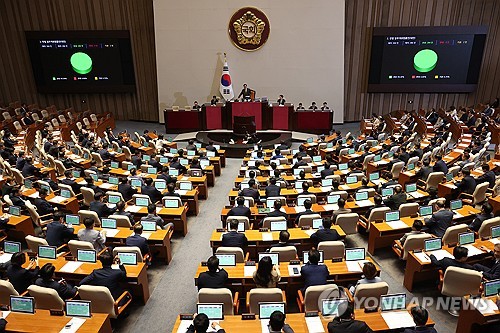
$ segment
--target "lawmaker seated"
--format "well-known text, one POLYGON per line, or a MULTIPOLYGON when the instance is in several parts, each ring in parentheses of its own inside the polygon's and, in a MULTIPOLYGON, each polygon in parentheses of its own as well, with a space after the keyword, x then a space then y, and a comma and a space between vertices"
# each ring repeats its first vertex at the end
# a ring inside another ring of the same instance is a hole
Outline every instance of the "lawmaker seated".
POLYGON ((260 260, 258 264, 257 270, 253 274, 253 279, 256 284, 257 288, 276 288, 277 284, 281 279, 280 271, 278 266, 273 264, 271 257, 267 256, 263 256, 260 260))
POLYGON ((47 263, 40 269, 39 274, 39 278, 35 281, 35 285, 42 287, 53 289, 58 293, 59 297, 64 300, 70 299, 76 296, 77 292, 77 288, 70 285, 63 277, 57 281, 55 279, 55 266, 51 263, 47 263))
POLYGON ((77 236, 80 241, 84 241, 89 242, 93 245, 94 249, 98 252, 102 251, 105 247, 106 235, 106 231, 104 230, 98 231, 94 229, 95 222, 93 218, 87 217, 83 221, 85 228, 78 231, 77 236))
POLYGON ((372 331, 365 322, 361 321, 355 319, 354 306, 352 302, 347 302, 345 310, 337 316, 327 325, 328 333, 343 333, 347 332, 358 333, 371 333, 372 331))
POLYGON ((219 267, 219 259, 215 256, 211 256, 207 261, 207 267, 208 271, 200 273, 198 278, 197 283, 198 290, 205 288, 225 288, 226 283, 228 279, 228 273, 224 269, 219 267))
POLYGON ((308 252, 308 261, 301 268, 301 275, 304 280, 304 286, 302 292, 305 294, 306 289, 310 286, 325 285, 330 274, 327 265, 318 265, 321 258, 319 251, 314 248, 308 252))
POLYGON ((228 213, 227 216, 245 216, 249 218, 251 217, 251 212, 249 208, 245 206, 245 198, 241 196, 240 196, 236 198, 236 206, 232 207, 228 213))
POLYGON ((239 247, 245 249, 248 244, 248 240, 245 234, 238 232, 239 221, 236 219, 230 219, 227 223, 229 227, 229 232, 222 236, 222 246, 227 247, 239 247))
POLYGON ((491 204, 487 202, 485 202, 481 207, 481 212, 478 214, 476 216, 469 226, 470 229, 475 231, 478 232, 483 222, 486 220, 494 217, 493 210, 493 208, 491 204))
POLYGON ((338 233, 335 229, 331 229, 332 224, 332 220, 328 217, 324 217, 322 220, 322 226, 314 233, 309 237, 312 239, 317 246, 320 242, 327 241, 336 241, 341 239, 340 235, 338 233))
POLYGON ((352 295, 354 295, 356 289, 359 285, 364 284, 383 282, 383 280, 378 276, 377 275, 377 269, 375 265, 371 262, 365 262, 362 269, 363 273, 363 278, 357 281, 356 285, 350 287, 349 290, 352 295))

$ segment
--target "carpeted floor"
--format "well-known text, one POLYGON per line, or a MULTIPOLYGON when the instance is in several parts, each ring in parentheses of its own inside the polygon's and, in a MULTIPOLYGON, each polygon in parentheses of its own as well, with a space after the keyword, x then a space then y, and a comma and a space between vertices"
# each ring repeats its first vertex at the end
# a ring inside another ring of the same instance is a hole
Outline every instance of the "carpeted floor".
MULTIPOLYGON (((179 313, 192 313, 195 309, 197 291, 194 285, 194 276, 200 261, 208 259, 212 252, 208 242, 214 229, 220 226, 220 211, 228 202, 227 196, 237 174, 242 159, 227 159, 226 167, 222 171, 222 175, 216 178, 215 187, 209 189, 209 200, 200 201, 200 215, 188 218, 188 233, 186 237, 176 236, 173 241, 173 259, 170 265, 154 265, 148 271, 151 296, 146 305, 134 304, 131 309, 129 316, 120 320, 116 327, 115 332, 131 332, 135 333, 154 332, 171 332, 179 313)), ((395 256, 389 248, 377 252, 374 258, 382 268, 381 278, 389 284, 391 293, 406 292, 409 298, 415 296, 420 299, 425 296, 438 297, 437 287, 433 284, 417 285, 412 295, 403 286, 404 265, 395 256)), ((455 332, 457 319, 451 316, 445 311, 437 311, 431 305, 429 309, 431 317, 436 323, 436 329, 440 332, 455 332)), ((119 122, 117 124, 117 130, 126 129, 131 133, 135 131, 142 133, 143 128, 155 129, 160 133, 164 133, 164 127, 160 124, 133 122, 119 122)), ((348 236, 346 247, 366 246, 368 239, 367 235, 348 236)), ((344 134, 348 132, 357 133, 359 129, 359 123, 351 123, 337 126, 344 134)), ((180 148, 186 143, 179 143, 180 148)), ((298 146, 297 142, 292 147, 298 146)))

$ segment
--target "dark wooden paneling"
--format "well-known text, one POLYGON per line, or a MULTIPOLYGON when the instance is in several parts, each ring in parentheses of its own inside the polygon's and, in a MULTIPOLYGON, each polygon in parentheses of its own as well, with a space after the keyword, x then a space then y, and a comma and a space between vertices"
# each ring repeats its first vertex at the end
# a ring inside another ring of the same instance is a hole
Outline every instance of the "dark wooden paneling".
POLYGON ((153 0, 1 0, 0 5, 0 44, 3 48, 0 52, 0 101, 6 103, 17 100, 38 104, 41 108, 52 104, 62 109, 72 106, 77 110, 85 110, 89 108, 99 113, 113 112, 116 119, 132 119, 152 121, 158 121, 158 100, 156 74, 155 36, 154 27, 153 0), (27 30, 130 30, 136 81, 136 93, 102 94, 39 94, 36 89, 24 35, 27 30), (83 99, 86 103, 82 104, 83 99))
POLYGON ((489 101, 500 95, 500 30, 500 1, 496 0, 346 0, 346 34, 345 57, 345 121, 356 121, 375 112, 381 114, 400 109, 414 109, 434 107, 447 107, 451 105, 473 105, 479 102, 489 101), (489 26, 488 36, 477 91, 470 94, 445 94, 367 93, 368 74, 370 57, 371 27, 442 26, 448 25, 484 25, 489 26), (407 105, 408 100, 414 100, 412 107, 407 105))

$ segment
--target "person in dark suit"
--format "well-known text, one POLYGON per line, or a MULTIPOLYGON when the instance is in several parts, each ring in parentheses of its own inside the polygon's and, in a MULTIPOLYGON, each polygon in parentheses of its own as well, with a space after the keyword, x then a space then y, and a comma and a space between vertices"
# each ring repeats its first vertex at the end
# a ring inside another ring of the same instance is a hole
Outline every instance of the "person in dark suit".
POLYGON ((17 186, 12 189, 9 197, 15 207, 16 206, 20 207, 23 209, 27 208, 26 207, 26 201, 24 200, 19 186, 17 186))
POLYGON ((467 259, 468 255, 468 248, 461 246, 456 246, 453 250, 454 259, 446 257, 440 260, 439 260, 432 254, 429 256, 433 265, 439 267, 444 273, 449 266, 464 268, 467 269, 474 269, 471 265, 465 263, 467 259))
MULTIPOLYGON (((186 167, 182 165, 179 161, 179 158, 176 156, 174 156, 171 161, 170 164, 170 168, 173 168, 179 170, 179 174, 183 174, 187 173, 187 171, 186 167)), ((182 151, 181 149, 180 151, 182 151)))
POLYGON ((307 166, 308 164, 304 159, 303 161, 303 157, 299 155, 297 158, 297 162, 293 165, 293 168, 296 169, 300 167, 301 166, 307 166))
POLYGON ((266 251, 266 252, 270 252, 270 249, 274 247, 278 247, 295 246, 295 244, 289 242, 290 234, 287 230, 281 230, 279 236, 279 242, 276 244, 271 245, 266 251))
POLYGON ((89 210, 96 212, 100 219, 107 217, 112 214, 116 211, 116 207, 114 208, 110 208, 103 202, 105 197, 104 193, 100 192, 96 192, 94 196, 94 200, 90 204, 89 210))
POLYGON ((226 283, 228 279, 228 274, 223 268, 219 268, 219 259, 215 256, 211 256, 207 261, 207 265, 208 271, 200 273, 197 286, 199 290, 203 288, 225 288, 226 283))
POLYGON ((70 170, 66 170, 64 173, 65 178, 60 181, 63 184, 70 186, 75 194, 81 193, 80 192, 80 188, 83 186, 79 184, 73 179, 72 171, 70 170))
MULTIPOLYGON (((274 210, 270 212, 265 216, 268 217, 284 217, 287 221, 288 219, 288 217, 286 213, 282 211, 281 212, 282 204, 280 200, 276 200, 273 206, 274 210)), ((262 225, 262 221, 261 220, 260 225, 262 225)))
MULTIPOLYGON (((0 318, 0 333, 4 333, 6 328, 7 322, 4 318, 0 318)), ((4 316, 3 315, 1 310, 0 313, 0 317, 4 316)))
POLYGON ((113 214, 116 215, 126 216, 129 220, 132 225, 135 223, 133 215, 129 212, 125 211, 125 202, 121 200, 116 204, 117 211, 113 214))
POLYGON ((39 175, 39 169, 32 164, 32 162, 33 162, 31 157, 27 157, 25 160, 25 162, 22 169, 22 175, 25 177, 29 177, 37 175, 39 175))
POLYGON ((69 284, 63 279, 57 281, 54 279, 55 267, 52 263, 47 263, 40 269, 39 274, 40 277, 35 281, 35 285, 42 287, 53 289, 57 292, 60 298, 64 300, 75 297, 77 290, 76 288, 69 284))
POLYGON ((240 196, 245 197, 251 197, 253 198, 255 203, 258 203, 260 200, 260 194, 257 188, 256 183, 254 179, 250 179, 248 182, 249 188, 246 188, 240 191, 239 194, 240 196))
POLYGON ((334 175, 334 171, 331 167, 331 164, 328 162, 327 161, 324 165, 325 169, 320 172, 321 178, 321 179, 325 179, 328 176, 334 175))
POLYGON ((153 203, 160 201, 162 197, 162 193, 157 189, 153 185, 153 179, 148 177, 144 179, 144 181, 145 185, 141 187, 141 194, 148 195, 153 203))
POLYGON ((284 100, 284 95, 280 94, 279 97, 278 101, 277 99, 277 104, 280 106, 284 106, 286 102, 285 98, 284 100))
POLYGON ((430 166, 430 160, 426 158, 422 163, 423 163, 422 167, 416 172, 416 176, 420 179, 424 181, 426 181, 430 173, 433 172, 433 168, 431 167, 430 166))
POLYGON ((24 151, 20 151, 18 154, 18 156, 15 167, 20 171, 22 171, 23 167, 25 163, 25 159, 24 157, 25 153, 24 151))
POLYGON ((43 147, 45 152, 48 154, 49 151, 53 144, 53 139, 52 137, 48 137, 46 142, 45 142, 43 147))
POLYGON ((194 144, 194 140, 190 140, 189 139, 188 144, 185 149, 187 150, 191 150, 195 151, 195 155, 198 155, 198 151, 196 145, 194 144))
POLYGON ((176 177, 173 177, 169 175, 169 167, 165 165, 161 168, 161 172, 158 174, 156 179, 159 180, 165 180, 167 184, 172 183, 174 183, 175 184, 177 180, 176 177))
POLYGON ((118 192, 122 194, 124 201, 128 201, 132 199, 133 195, 137 193, 137 189, 133 187, 130 185, 130 181, 125 177, 122 177, 120 183, 118 186, 118 192))
POLYGON ((39 190, 39 198, 34 199, 34 204, 37 209, 38 214, 42 216, 45 215, 54 213, 54 207, 46 200, 47 194, 47 188, 43 188, 39 190))
POLYGON ((236 198, 236 202, 237 206, 231 208, 227 215, 228 217, 231 216, 245 216, 249 218, 251 217, 251 212, 249 208, 245 206, 244 207, 245 199, 240 196, 236 198))
POLYGON ((75 229, 71 226, 69 227, 64 223, 65 213, 61 211, 54 212, 54 218, 52 222, 47 225, 46 235, 46 239, 49 245, 58 247, 62 245, 67 243, 72 237, 75 229))
POLYGON ((446 175, 448 172, 448 168, 446 164, 442 159, 442 157, 440 154, 436 154, 435 157, 436 161, 433 167, 433 172, 442 172, 446 175))
POLYGON ((136 154, 131 156, 131 163, 139 170, 141 165, 143 164, 142 158, 142 154, 141 151, 137 151, 137 153, 136 154))
POLYGON ((483 278, 489 280, 494 280, 500 278, 500 243, 496 243, 494 247, 493 251, 490 251, 484 246, 479 247, 482 251, 489 252, 489 254, 494 256, 494 262, 491 267, 481 264, 474 264, 473 267, 474 269, 483 273, 483 278))
POLYGON ((314 214, 315 213, 311 210, 312 206, 312 202, 309 198, 304 201, 304 205, 305 211, 298 213, 295 220, 294 220, 293 224, 290 224, 290 220, 288 223, 288 228, 293 228, 299 224, 299 220, 301 216, 306 215, 314 214))
POLYGON ((48 171, 43 171, 41 174, 41 180, 47 182, 52 190, 55 191, 59 188, 58 187, 57 183, 52 180, 49 175, 48 171))
POLYGON ((483 164, 482 167, 483 175, 482 175, 477 178, 476 179, 476 183, 479 184, 486 182, 490 183, 489 184, 489 188, 492 189, 495 185, 495 179, 496 177, 494 172, 490 170, 490 166, 487 164, 483 164))
POLYGON ((25 264, 27 255, 22 252, 17 252, 12 255, 11 260, 11 264, 8 266, 5 274, 17 292, 20 294, 26 291, 27 288, 33 283, 34 279, 38 276, 39 268, 38 263, 38 259, 31 260, 28 266, 25 268, 21 267, 25 264))
POLYGON ((222 240, 222 246, 229 247, 239 247, 245 249, 248 243, 248 239, 244 233, 238 233, 238 227, 239 221, 235 219, 230 219, 228 222, 229 228, 229 232, 223 235, 222 240))
POLYGON ((491 204, 487 202, 486 202, 482 205, 480 214, 477 214, 475 218, 471 223, 469 226, 470 229, 475 231, 478 232, 483 222, 486 220, 494 217, 493 210, 493 208, 491 204))
POLYGON ((133 226, 134 234, 126 238, 125 244, 128 246, 135 246, 139 248, 141 252, 142 255, 144 256, 150 252, 149 247, 147 241, 147 239, 141 236, 143 231, 143 227, 141 223, 138 223, 133 226))
POLYGON ((352 302, 347 302, 347 305, 343 313, 341 313, 337 316, 327 325, 328 333, 371 333, 373 332, 364 321, 355 320, 354 310, 354 306, 352 302))
POLYGON ((91 189, 94 191, 94 194, 98 192, 104 192, 101 188, 94 184, 94 181, 92 177, 88 176, 83 179, 85 180, 87 184, 84 186, 91 189))
POLYGON ((308 109, 311 110, 317 110, 318 108, 316 104, 317 103, 313 101, 311 105, 308 109))
POLYGON ((98 152, 103 161, 107 161, 111 159, 112 155, 111 154, 108 150, 108 145, 107 143, 103 143, 102 148, 98 150, 98 152))
POLYGON ((335 229, 331 229, 332 223, 331 219, 328 217, 324 217, 322 223, 322 228, 318 229, 315 233, 313 233, 310 237, 316 245, 321 242, 324 241, 335 241, 340 240, 340 237, 338 233, 335 229))
POLYGON ((217 96, 214 95, 211 100, 210 103, 211 106, 216 106, 218 101, 218 100, 217 96))
POLYGON ((456 198, 461 193, 473 194, 474 191, 476 187, 476 181, 471 175, 470 169, 463 169, 462 171, 463 177, 461 181, 455 183, 456 189, 455 193, 457 193, 456 198))
POLYGON ((80 285, 86 285, 103 286, 108 288, 111 294, 115 300, 119 298, 122 295, 123 291, 121 284, 126 281, 126 270, 123 264, 122 265, 118 256, 113 259, 113 258, 109 252, 105 252, 98 257, 103 267, 99 269, 94 269, 92 273, 83 279, 80 283, 80 285), (119 269, 112 269, 113 262, 119 264, 119 269))
POLYGON ((436 213, 435 211, 430 218, 425 218, 424 220, 427 228, 430 233, 439 237, 442 237, 449 226, 451 226, 453 219, 453 213, 449 210, 445 209, 445 200, 437 200, 435 204, 434 203, 436 213))
POLYGON ((211 332, 220 333, 225 333, 225 330, 221 328, 217 322, 212 322, 214 323, 210 324, 210 321, 207 315, 203 313, 199 313, 201 314, 197 314, 193 321, 193 323, 188 329, 186 333, 206 333, 210 327, 212 328, 211 332))
POLYGON ((426 326, 428 319, 429 315, 427 310, 421 306, 418 305, 411 308, 410 312, 417 327, 411 328, 406 328, 403 333, 438 333, 434 327, 430 327, 426 326))
POLYGON ((252 89, 248 88, 247 83, 243 84, 243 88, 237 98, 243 97, 242 100, 245 101, 250 101, 251 99, 251 95, 252 89))
POLYGON ((276 182, 276 178, 272 177, 269 180, 270 184, 265 188, 265 194, 267 198, 272 197, 276 197, 280 196, 281 188, 280 186, 276 185, 277 181, 276 182))
POLYGON ((320 259, 320 255, 319 251, 315 249, 311 249, 309 252, 309 261, 302 266, 301 270, 301 274, 304 280, 304 287, 302 291, 305 292, 309 286, 325 285, 329 276, 329 271, 326 265, 318 265, 320 259))
POLYGON ((395 193, 386 199, 384 200, 384 204, 393 210, 398 210, 400 205, 406 203, 407 199, 407 195, 403 192, 402 186, 398 185, 394 187, 395 193))
POLYGON ((381 195, 376 194, 373 199, 374 199, 374 206, 369 207, 365 213, 364 216, 368 219, 373 209, 382 207, 386 207, 385 206, 383 203, 383 199, 381 195))

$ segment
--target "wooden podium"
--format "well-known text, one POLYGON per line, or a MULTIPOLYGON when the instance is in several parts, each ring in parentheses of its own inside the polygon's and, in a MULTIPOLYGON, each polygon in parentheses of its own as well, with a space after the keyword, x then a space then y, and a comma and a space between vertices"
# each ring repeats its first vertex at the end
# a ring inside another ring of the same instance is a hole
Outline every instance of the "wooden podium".
POLYGON ((233 131, 234 135, 241 135, 252 134, 256 132, 255 116, 234 116, 233 131))

